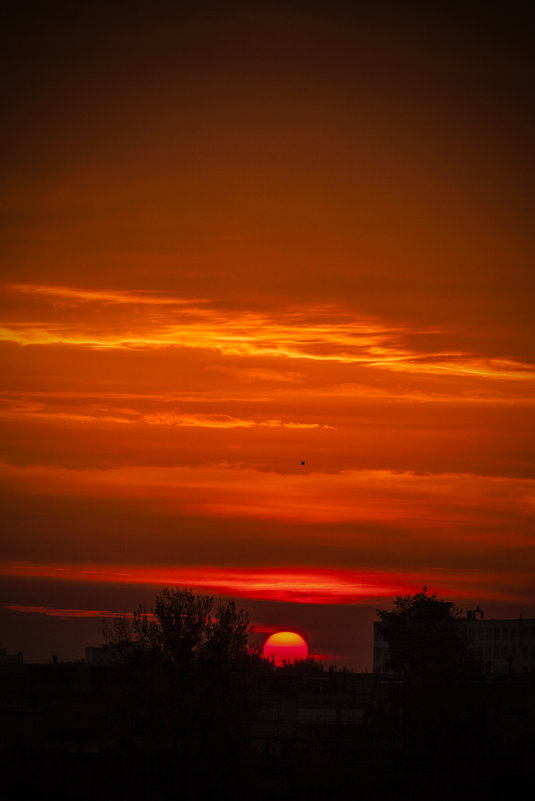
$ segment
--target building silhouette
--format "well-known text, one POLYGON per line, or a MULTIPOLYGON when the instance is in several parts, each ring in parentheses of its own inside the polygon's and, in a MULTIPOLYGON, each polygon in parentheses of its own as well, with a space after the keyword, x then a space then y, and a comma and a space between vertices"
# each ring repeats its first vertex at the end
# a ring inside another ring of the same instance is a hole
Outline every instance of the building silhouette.
MULTIPOLYGON (((468 610, 465 618, 459 618, 458 622, 467 646, 469 657, 479 664, 486 675, 521 674, 535 673, 535 619, 521 617, 514 619, 485 619, 483 611, 479 607, 474 610, 468 610)), ((378 623, 374 623, 373 666, 374 673, 383 674, 388 671, 389 647, 380 634, 378 623)))
POLYGON ((6 648, 0 648, 0 664, 22 664, 24 660, 22 651, 20 651, 14 654, 8 654, 6 648))

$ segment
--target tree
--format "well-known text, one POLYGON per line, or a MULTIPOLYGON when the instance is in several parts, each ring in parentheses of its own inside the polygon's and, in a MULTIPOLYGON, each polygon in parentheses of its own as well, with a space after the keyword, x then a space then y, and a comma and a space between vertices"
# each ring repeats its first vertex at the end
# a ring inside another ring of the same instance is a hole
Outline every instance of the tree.
POLYGON ((253 630, 247 612, 236 608, 234 601, 216 604, 212 597, 194 595, 191 589, 163 588, 150 612, 141 606, 130 621, 120 620, 107 633, 108 645, 123 668, 122 703, 125 714, 125 735, 130 751, 136 752, 136 770, 144 766, 153 788, 157 777, 165 793, 179 791, 187 797, 198 786, 225 787, 230 794, 244 779, 247 757, 249 720, 260 697, 265 666, 259 656, 249 649, 248 642, 253 630))
POLYGON ((377 609, 379 621, 377 625, 378 631, 389 647, 388 668, 410 679, 442 679, 455 673, 464 655, 465 647, 458 621, 459 612, 452 603, 439 599, 436 592, 430 595, 425 585, 421 592, 411 595, 396 597, 393 610, 377 609))
POLYGON ((317 661, 312 656, 308 656, 303 659, 293 658, 295 659, 284 659, 282 666, 277 670, 286 676, 313 676, 322 674, 325 670, 323 664, 317 661))
POLYGON ((177 588, 173 589, 165 588, 156 598, 155 605, 149 614, 142 606, 134 615, 130 639, 139 647, 168 662, 183 672, 194 663, 209 654, 227 659, 236 658, 247 653, 249 636, 254 632, 248 616, 244 610, 237 610, 234 601, 219 604, 214 611, 214 599, 209 596, 195 596, 191 589, 177 588))

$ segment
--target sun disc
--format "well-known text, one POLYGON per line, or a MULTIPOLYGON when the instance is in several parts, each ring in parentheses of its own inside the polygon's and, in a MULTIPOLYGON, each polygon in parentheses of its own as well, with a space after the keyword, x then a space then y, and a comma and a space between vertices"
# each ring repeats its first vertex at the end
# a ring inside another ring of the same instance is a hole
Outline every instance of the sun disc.
POLYGON ((285 660, 305 659, 308 655, 308 646, 304 638, 296 632, 286 631, 280 631, 269 636, 264 645, 263 652, 265 658, 274 661, 275 666, 281 666, 285 660))

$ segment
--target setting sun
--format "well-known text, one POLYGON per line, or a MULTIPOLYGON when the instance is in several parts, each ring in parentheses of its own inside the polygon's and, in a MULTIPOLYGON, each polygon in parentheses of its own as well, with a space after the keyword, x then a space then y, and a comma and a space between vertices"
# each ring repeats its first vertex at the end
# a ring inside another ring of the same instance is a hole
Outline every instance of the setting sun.
POLYGON ((286 631, 280 631, 269 636, 264 645, 263 652, 266 659, 273 660, 276 666, 281 666, 285 660, 306 659, 308 652, 308 646, 304 638, 300 635, 294 632, 286 631))

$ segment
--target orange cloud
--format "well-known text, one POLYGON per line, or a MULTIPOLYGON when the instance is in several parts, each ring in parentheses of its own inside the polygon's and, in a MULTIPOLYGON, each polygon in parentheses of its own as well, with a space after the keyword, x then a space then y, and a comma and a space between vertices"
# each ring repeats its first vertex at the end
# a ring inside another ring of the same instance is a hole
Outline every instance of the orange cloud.
POLYGON ((326 424, 301 422, 288 420, 270 419, 261 420, 239 418, 224 414, 180 413, 163 411, 144 414, 135 409, 121 410, 124 414, 111 413, 111 409, 101 408, 94 410, 92 414, 59 410, 47 409, 41 404, 33 402, 23 401, 13 403, 6 408, 0 410, 0 417, 17 419, 23 418, 57 422, 93 423, 140 424, 193 428, 229 429, 238 428, 273 428, 306 429, 332 428, 326 424))
MULTIPOLYGON (((450 527, 452 536, 466 537, 481 536, 478 528, 470 534, 470 525, 503 523, 515 515, 529 518, 534 512, 535 480, 464 474, 419 474, 409 471, 372 470, 346 471, 331 474, 306 472, 306 464, 300 473, 280 474, 223 464, 194 468, 185 467, 129 466, 115 468, 78 470, 36 466, 23 468, 0 463, 0 477, 6 486, 17 492, 112 498, 143 498, 154 501, 160 511, 181 511, 189 514, 271 520, 314 522, 391 522, 402 528, 423 529, 438 525, 450 527)), ((516 533, 512 530, 507 542, 525 541, 525 532, 516 533)))
POLYGON ((126 304, 169 305, 193 305, 210 302, 203 299, 184 299, 170 296, 166 293, 154 290, 148 291, 140 291, 134 290, 124 291, 118 290, 112 291, 78 288, 74 287, 39 284, 11 284, 6 286, 6 290, 33 296, 43 296, 60 300, 64 299, 74 301, 99 303, 119 305, 126 304))
MULTIPOLYGON (((183 348, 215 351, 225 355, 246 357, 259 356, 361 365, 395 372, 449 375, 526 381, 535 379, 534 365, 518 360, 479 356, 454 350, 419 351, 403 342, 410 336, 413 342, 439 332, 412 330, 405 326, 388 324, 372 318, 359 318, 341 306, 328 305, 293 309, 287 312, 267 313, 244 309, 226 309, 184 298, 165 297, 165 304, 160 304, 156 295, 153 304, 181 307, 171 314, 143 313, 129 315, 127 324, 120 313, 93 321, 89 314, 62 322, 56 308, 52 320, 37 323, 16 320, 0 329, 0 339, 22 345, 66 345, 96 349, 132 349, 183 348)), ((77 299, 87 305, 93 302, 119 305, 135 303, 136 293, 104 292, 64 287, 11 285, 12 290, 38 296, 77 299)), ((153 302, 151 293, 139 293, 146 305, 153 302)))

